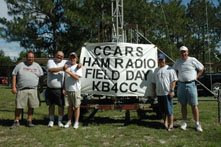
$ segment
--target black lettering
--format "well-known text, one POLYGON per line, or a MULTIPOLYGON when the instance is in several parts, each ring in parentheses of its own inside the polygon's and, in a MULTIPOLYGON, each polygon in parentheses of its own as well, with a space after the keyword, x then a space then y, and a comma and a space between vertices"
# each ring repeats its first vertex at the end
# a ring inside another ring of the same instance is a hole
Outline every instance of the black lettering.
POLYGON ((125 49, 125 54, 127 57, 129 52, 131 56, 133 56, 132 51, 133 53, 133 48, 128 46, 126 46, 125 49))
POLYGON ((87 62, 89 67, 91 63, 91 57, 89 57, 88 61, 86 57, 84 57, 83 61, 83 65, 84 67, 87 62))
POLYGON ((133 65, 133 63, 131 59, 129 59, 127 63, 125 68, 130 68, 128 67, 134 68, 133 65))
POLYGON ((123 59, 119 58, 118 58, 116 59, 115 60, 115 68, 118 68, 118 65, 122 67, 120 68, 123 68, 122 62, 123 64, 123 59))
POLYGON ((124 91, 123 89, 123 85, 129 86, 128 85, 127 83, 121 83, 119 87, 119 90, 122 92, 127 92, 128 91, 126 87, 124 91))
POLYGON ((144 79, 147 80, 148 73, 151 71, 149 69, 147 72, 143 71, 142 71, 144 75, 144 79))
POLYGON ((126 80, 132 80, 134 77, 134 72, 132 71, 126 71, 126 80))
POLYGON ((105 46, 103 50, 103 54, 106 56, 109 56, 111 54, 110 51, 109 54, 107 50, 111 50, 111 47, 109 46, 105 46))
POLYGON ((85 78, 88 78, 88 75, 92 74, 91 70, 92 72, 92 69, 86 69, 85 76, 85 78))
POLYGON ((137 47, 136 51, 137 49, 137 51, 136 55, 140 57, 144 56, 143 55, 143 48, 139 47, 137 47))
POLYGON ((120 73, 118 71, 114 70, 112 72, 112 80, 118 80, 120 76, 120 73))
POLYGON ((142 75, 140 71, 137 71, 136 75, 134 79, 134 80, 141 79, 143 80, 142 75))
POLYGON ((131 92, 137 92, 137 89, 136 88, 132 89, 133 87, 132 88, 133 85, 137 86, 137 83, 134 82, 130 84, 129 89, 131 92))
POLYGON ((96 79, 103 79, 103 71, 101 69, 97 69, 96 72, 96 79))
POLYGON ((105 63, 105 59, 101 59, 101 67, 103 68, 104 67, 109 68, 110 63, 110 59, 108 58, 107 58, 105 63))
POLYGON ((100 67, 99 61, 98 58, 95 58, 94 61, 91 66, 94 67, 92 66, 98 65, 100 67))
POLYGON ((141 68, 143 65, 143 61, 140 59, 136 59, 135 64, 135 68, 141 68))
POLYGON ((98 87, 100 85, 100 81, 99 80, 97 84, 95 84, 95 81, 93 81, 92 87, 93 91, 100 91, 98 87))
POLYGON ((108 82, 102 82, 102 91, 107 92, 111 91, 110 90, 109 85, 110 87, 110 83, 108 82))
POLYGON ((101 55, 99 54, 101 53, 95 51, 98 49, 101 50, 101 47, 100 46, 96 46, 94 49, 94 54, 97 56, 101 55))
POLYGON ((151 59, 148 59, 147 61, 147 65, 149 68, 153 68, 157 65, 156 64, 155 60, 151 59))
POLYGON ((122 56, 122 54, 121 50, 119 46, 117 46, 114 53, 114 56, 118 54, 122 56))
POLYGON ((116 94, 118 90, 117 86, 117 83, 115 83, 111 89, 113 91, 114 91, 116 94))

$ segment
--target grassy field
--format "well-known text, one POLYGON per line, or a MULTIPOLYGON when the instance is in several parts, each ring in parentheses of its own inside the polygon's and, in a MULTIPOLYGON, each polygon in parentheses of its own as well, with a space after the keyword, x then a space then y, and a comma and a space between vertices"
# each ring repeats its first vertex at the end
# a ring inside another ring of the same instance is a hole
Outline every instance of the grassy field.
MULTIPOLYGON (((24 122, 21 122, 22 126, 16 129, 12 130, 9 129, 13 122, 15 105, 14 102, 15 95, 11 95, 11 89, 1 86, 0 89, 0 146, 36 146, 40 147, 47 146, 54 146, 58 147, 69 146, 90 146, 94 147, 103 146, 147 146, 197 146, 221 146, 221 128, 218 122, 218 104, 214 101, 203 101, 199 102, 200 120, 204 130, 202 133, 195 131, 195 126, 189 106, 188 108, 188 129, 185 131, 180 130, 179 127, 182 121, 181 118, 180 105, 174 105, 175 129, 170 133, 163 128, 162 121, 155 118, 155 113, 150 111, 146 113, 146 118, 141 120, 138 118, 136 111, 130 111, 131 120, 128 125, 124 126, 125 111, 98 111, 94 118, 87 124, 81 120, 79 129, 75 130, 71 128, 66 129, 60 128, 56 125, 52 128, 47 127, 48 121, 48 108, 43 102, 40 108, 35 109, 34 119, 33 123, 37 125, 33 128, 29 128, 24 125, 27 115, 25 112, 24 117, 24 122)), ((85 116, 85 119, 91 112, 90 110, 85 116)), ((65 117, 64 123, 68 119, 65 117)), ((65 113, 67 113, 66 109, 65 113)))

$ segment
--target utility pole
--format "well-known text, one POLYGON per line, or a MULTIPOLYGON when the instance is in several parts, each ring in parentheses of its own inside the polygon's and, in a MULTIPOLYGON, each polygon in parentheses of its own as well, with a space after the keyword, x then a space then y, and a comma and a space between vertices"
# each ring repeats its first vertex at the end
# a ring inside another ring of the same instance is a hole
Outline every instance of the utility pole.
POLYGON ((123 10, 123 0, 112 0, 112 42, 124 42, 124 27, 123 10))

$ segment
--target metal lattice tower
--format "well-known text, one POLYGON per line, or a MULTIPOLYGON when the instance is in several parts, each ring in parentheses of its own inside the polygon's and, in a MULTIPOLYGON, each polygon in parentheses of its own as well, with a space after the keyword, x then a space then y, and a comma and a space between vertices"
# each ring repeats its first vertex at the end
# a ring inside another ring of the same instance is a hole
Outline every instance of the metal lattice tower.
POLYGON ((113 24, 112 29, 112 42, 124 42, 124 27, 123 10, 123 0, 112 0, 112 26, 113 24))

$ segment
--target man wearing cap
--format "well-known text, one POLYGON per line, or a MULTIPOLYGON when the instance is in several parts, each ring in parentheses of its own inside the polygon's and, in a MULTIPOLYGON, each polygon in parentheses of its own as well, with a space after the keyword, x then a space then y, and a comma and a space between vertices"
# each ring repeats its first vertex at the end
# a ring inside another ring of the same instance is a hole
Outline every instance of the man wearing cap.
POLYGON ((67 65, 67 69, 65 71, 65 86, 64 90, 65 98, 65 106, 68 106, 68 121, 64 127, 67 128, 72 124, 72 119, 73 107, 75 110, 75 118, 74 129, 77 129, 79 126, 80 107, 81 101, 81 86, 80 79, 82 76, 82 69, 78 69, 77 66, 78 66, 77 62, 78 58, 76 53, 72 52, 69 56, 69 61, 67 65))
POLYGON ((191 105, 192 111, 192 113, 194 117, 196 128, 196 130, 201 132, 203 131, 201 126, 199 123, 199 118, 198 101, 198 97, 197 88, 195 82, 203 72, 204 71, 204 67, 196 58, 188 56, 189 52, 188 48, 185 46, 181 46, 180 49, 181 58, 177 60, 173 66, 173 67, 178 73, 178 88, 177 92, 178 100, 181 105, 181 109, 182 115, 184 121, 181 127, 182 130, 186 130, 187 126, 187 102, 191 105))
POLYGON ((159 107, 163 117, 164 123, 165 128, 169 131, 172 131, 173 127, 173 102, 172 98, 174 97, 174 89, 176 84, 177 78, 175 70, 170 67, 171 66, 166 65, 166 62, 165 55, 164 55, 160 53, 158 56, 158 65, 159 67, 155 69, 153 79, 152 77, 153 95, 158 97, 158 99, 159 107))

